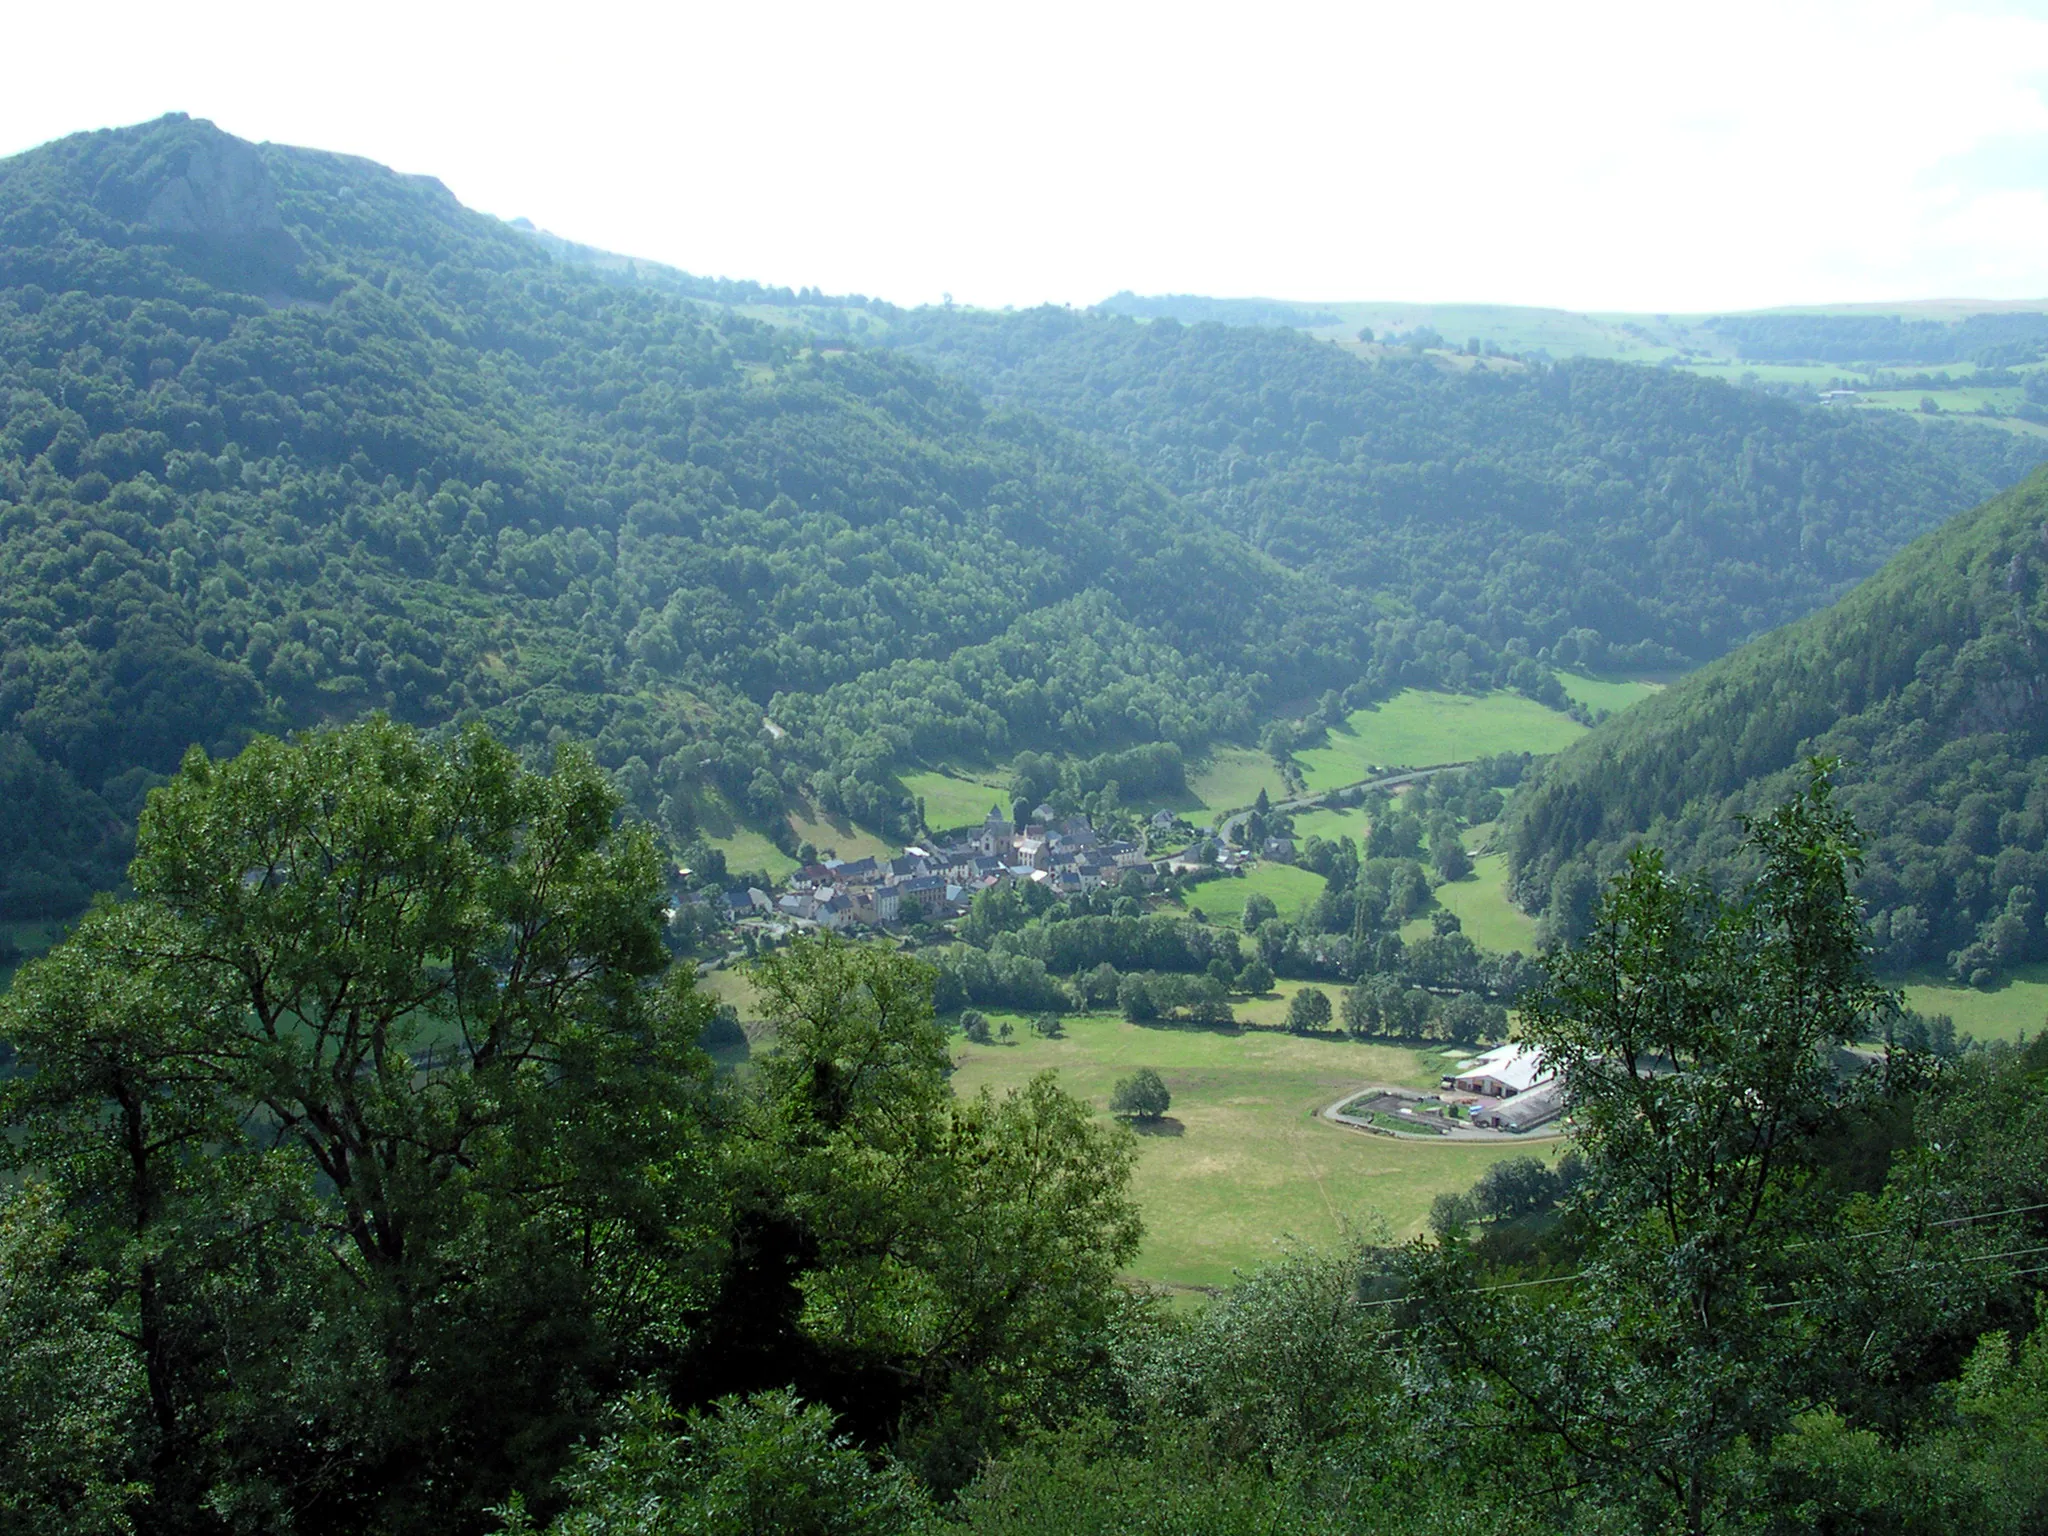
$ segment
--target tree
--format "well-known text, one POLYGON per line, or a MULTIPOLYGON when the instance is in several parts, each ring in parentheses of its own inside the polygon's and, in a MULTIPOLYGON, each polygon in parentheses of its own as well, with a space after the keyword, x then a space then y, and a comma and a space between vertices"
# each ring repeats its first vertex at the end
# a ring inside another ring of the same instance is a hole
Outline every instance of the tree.
POLYGON ((986 1016, 978 1010, 969 1009, 962 1012, 960 1016, 961 1027, 964 1035, 972 1043, 986 1045, 992 1043, 992 1034, 989 1022, 986 1016))
POLYGON ((1048 1012, 1043 1012, 1034 1016, 1031 1022, 1031 1026, 1034 1032, 1044 1038, 1051 1039, 1060 1038, 1064 1032, 1058 1015, 1048 1012))
POLYGON ((1103 1323, 1115 1299, 1115 1277, 1136 1247, 1138 1222, 1128 1194, 1133 1148, 1044 1073, 1004 1096, 952 1097, 945 1039, 931 1012, 931 967, 882 947, 805 937, 759 966, 755 982, 776 1043, 756 1070, 762 1099, 725 1164, 737 1213, 733 1271, 697 1333, 693 1385, 744 1395, 801 1379, 865 1441, 893 1440, 938 1487, 956 1486, 993 1438, 1067 1387, 1084 1364, 1078 1340, 1103 1323))
POLYGON ((1559 1179, 1538 1159, 1527 1155, 1502 1160, 1488 1168, 1473 1187, 1470 1198, 1478 1216, 1487 1220, 1501 1221, 1540 1211, 1554 1203, 1559 1191, 1559 1179))
POLYGON ((1252 996, 1263 995, 1272 989, 1275 979, 1271 968, 1262 957, 1254 956, 1244 966, 1237 976, 1237 989, 1252 996))
POLYGON ((32 1183, 0 1197, 0 1528, 65 1536, 118 1536, 131 1530, 130 1509, 146 1491, 143 1425, 147 1420, 148 1395, 136 1354, 122 1334, 122 1318, 103 1301, 104 1277, 74 1249, 55 1194, 47 1185, 32 1183))
POLYGON ((1447 882, 1461 881, 1471 875, 1474 866, 1454 823, 1447 818, 1441 818, 1433 825, 1430 836, 1430 847, 1433 864, 1439 876, 1447 882))
POLYGON ((1240 923, 1242 930, 1248 933, 1254 932, 1265 923, 1278 917, 1277 906, 1271 897, 1259 892, 1254 892, 1245 898, 1240 923))
POLYGON ((1319 988, 1305 986, 1290 999, 1288 1014, 1288 1028, 1297 1033, 1313 1033, 1326 1028, 1332 1019, 1332 1007, 1328 994, 1319 988))
POLYGON ((1134 974, 1125 974, 1118 984, 1117 1004, 1124 1018, 1129 1021, 1141 1023, 1156 1020, 1159 1010, 1153 998, 1151 989, 1144 977, 1134 974))
POLYGON ((285 744, 262 737, 226 763, 194 751, 142 813, 129 902, 100 907, 47 959, 27 968, 6 1000, 3 1030, 36 1068, 7 1091, 7 1161, 34 1160, 76 1215, 80 1242, 113 1258, 151 1403, 152 1503, 169 1512, 214 1499, 215 1455, 269 1458, 265 1500, 342 1507, 367 1496, 455 1519, 449 1464, 472 1489, 544 1481, 578 1429, 559 1407, 662 1321, 659 1306, 608 1318, 597 1297, 666 1242, 701 1221, 711 1189, 696 1176, 649 1181, 650 1166, 689 1167, 709 1065, 695 1045, 713 1010, 684 972, 664 988, 660 864, 645 832, 614 829, 617 793, 586 755, 563 752, 552 775, 533 774, 479 729, 433 746, 405 727, 378 719, 285 744), (294 1465, 286 1421, 345 1450, 294 1465), (225 1362, 246 1391, 213 1389, 225 1362))
MULTIPOLYGON (((1867 977, 1861 915, 1851 890, 1860 862, 1853 827, 1834 803, 1825 763, 1814 763, 1798 796, 1747 826, 1749 853, 1760 871, 1736 900, 1668 873, 1658 852, 1638 850, 1601 905, 1585 944, 1552 960, 1551 986, 1523 1006, 1521 1034, 1561 1076, 1585 1164, 1576 1200, 1590 1219, 1577 1289, 1535 1314, 1519 1301, 1457 1291, 1469 1283, 1456 1258, 1418 1270, 1436 1336, 1501 1387, 1515 1430, 1546 1442, 1581 1482, 1609 1489, 1634 1509, 1637 1526, 1707 1531, 1754 1487, 1740 1468, 1773 1440, 1820 1387, 1813 1320, 1770 1300, 1836 1282, 1825 1214, 1839 1194, 1815 1174, 1828 1140, 1865 1085, 1836 1073, 1835 1049, 1876 1029, 1898 1005, 1867 977)), ((1878 1270, 1872 1294, 1830 1304, 1876 1317, 1904 1301, 1911 1264, 1878 1270)), ((1544 1181, 1510 1163, 1488 1191, 1493 1210, 1527 1209, 1544 1181)))
POLYGON ((1110 1109, 1112 1115, 1150 1121, 1164 1116, 1170 1107, 1171 1099, 1169 1090, 1159 1074, 1152 1068, 1140 1068, 1135 1072, 1117 1081, 1112 1091, 1110 1109))

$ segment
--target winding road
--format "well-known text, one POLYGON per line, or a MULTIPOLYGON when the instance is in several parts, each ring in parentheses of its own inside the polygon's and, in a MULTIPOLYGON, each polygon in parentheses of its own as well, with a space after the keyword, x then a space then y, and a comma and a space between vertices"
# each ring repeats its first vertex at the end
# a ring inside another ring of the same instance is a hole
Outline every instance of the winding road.
MULTIPOLYGON (((1293 813, 1319 805, 1336 795, 1356 790, 1390 789, 1429 778, 1437 774, 1469 767, 1469 760, 1398 770, 1377 777, 1269 803, 1272 812, 1293 813)), ((1219 837, 1227 843, 1233 840, 1235 832, 1255 807, 1247 806, 1228 813, 1216 823, 1219 837)))

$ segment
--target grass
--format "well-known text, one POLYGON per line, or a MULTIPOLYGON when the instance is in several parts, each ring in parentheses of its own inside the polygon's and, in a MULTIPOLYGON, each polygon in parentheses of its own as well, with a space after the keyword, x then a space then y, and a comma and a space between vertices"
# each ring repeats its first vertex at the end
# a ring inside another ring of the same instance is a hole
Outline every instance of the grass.
POLYGON ((796 860, 785 854, 765 835, 751 828, 740 826, 734 828, 728 835, 707 837, 706 842, 724 853, 729 870, 735 873, 746 871, 766 871, 771 877, 780 878, 794 872, 799 866, 796 860))
POLYGON ((1066 1090, 1088 1098, 1103 1115, 1114 1080, 1143 1065, 1160 1071, 1173 1097, 1169 1118, 1152 1134, 1141 1135, 1134 1190, 1147 1230, 1132 1273, 1171 1286, 1216 1286, 1283 1253, 1289 1239, 1325 1246, 1380 1217, 1396 1238, 1421 1231, 1435 1194, 1468 1189, 1486 1167, 1506 1156, 1549 1153, 1555 1143, 1529 1147, 1397 1141, 1332 1126, 1314 1117, 1319 1109, 1375 1080, 1434 1087, 1443 1064, 1433 1053, 1396 1046, 1296 1037, 1274 1032, 1144 1028, 1100 1013, 1068 1018, 1063 1039, 1043 1040, 1020 1028, 1015 1043, 983 1047, 956 1043, 956 1092, 1014 1088, 1039 1071, 1054 1070, 1066 1090))
POLYGON ((1622 679, 1599 679, 1564 671, 1555 671, 1555 675, 1567 695, 1576 702, 1597 709, 1619 712, 1662 690, 1663 683, 1622 679))
POLYGON ((2033 1037, 2041 1032, 2048 1017, 2048 964, 2039 963, 2018 967, 2014 975, 1986 989, 1972 988, 1931 972, 1918 973, 1907 980, 1904 989, 1908 1005, 1923 1014, 1945 1013, 1954 1018, 1958 1030, 1982 1040, 2013 1040, 2023 1033, 2033 1037))
POLYGON ((1009 790, 992 776, 958 772, 942 768, 898 775, 907 793, 924 802, 926 823, 936 831, 981 825, 992 803, 1001 807, 1007 816, 1011 802, 1009 790))
POLYGON ((1536 920, 1516 907, 1507 897, 1507 860, 1505 854, 1491 854, 1475 858, 1475 878, 1443 884, 1435 893, 1438 904, 1460 917, 1464 933, 1483 949, 1504 952, 1518 950, 1525 954, 1534 953, 1536 920))
POLYGON ((1212 810, 1235 809, 1253 804, 1262 787, 1273 800, 1282 798, 1288 793, 1278 769, 1269 756, 1254 749, 1238 747, 1218 747, 1190 778, 1190 787, 1201 808, 1212 810))
POLYGON ((1333 809, 1321 808, 1293 814, 1294 835, 1298 844, 1304 844, 1311 835, 1331 841, 1348 836, 1362 848, 1370 825, 1369 819, 1362 810, 1355 808, 1333 809))
POLYGON ((1511 750, 1545 754, 1561 750, 1586 731, 1576 720, 1516 693, 1500 692, 1477 696, 1408 690, 1375 708, 1352 713, 1346 725, 1331 732, 1328 745, 1296 753, 1307 787, 1313 792, 1367 779, 1377 769, 1463 761, 1511 750))
POLYGON ((806 806, 788 815, 789 823, 799 843, 810 842, 822 857, 837 857, 850 860, 863 857, 892 858, 900 851, 899 847, 857 826, 845 817, 831 815, 813 807, 806 806))
POLYGON ((762 1016, 758 996, 752 983, 744 972, 731 968, 721 968, 701 975, 697 981, 698 988, 716 998, 719 1002, 732 1004, 743 1022, 757 1020, 762 1016))
POLYGON ((1188 905, 1199 907, 1213 921, 1229 927, 1240 927, 1245 902, 1256 893, 1271 898, 1282 918, 1293 919, 1317 899, 1326 884, 1325 877, 1286 863, 1260 862, 1243 875, 1204 883, 1187 892, 1188 905))

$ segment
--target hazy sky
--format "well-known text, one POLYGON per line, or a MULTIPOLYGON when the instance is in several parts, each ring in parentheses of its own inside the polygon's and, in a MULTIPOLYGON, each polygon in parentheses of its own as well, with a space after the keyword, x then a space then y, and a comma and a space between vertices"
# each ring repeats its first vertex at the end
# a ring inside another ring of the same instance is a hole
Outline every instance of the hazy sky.
POLYGON ((443 179, 470 206, 694 271, 924 302, 942 294, 989 305, 1095 301, 1118 289, 1321 299, 1467 300, 1672 311, 1931 296, 2048 297, 2048 3, 1654 3, 1169 4, 1069 3, 615 5, 117 3, 13 8, 0 154, 72 132, 184 110, 243 136, 347 151, 443 179))

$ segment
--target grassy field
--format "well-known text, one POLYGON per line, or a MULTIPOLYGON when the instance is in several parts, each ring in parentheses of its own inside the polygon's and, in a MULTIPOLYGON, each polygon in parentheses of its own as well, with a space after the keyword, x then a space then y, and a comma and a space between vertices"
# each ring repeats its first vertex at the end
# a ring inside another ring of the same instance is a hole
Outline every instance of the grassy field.
POLYGON ((1189 778, 1190 787, 1200 808, 1211 810, 1232 809, 1252 805, 1262 787, 1274 800, 1283 797, 1287 791, 1277 768, 1266 754, 1254 749, 1238 747, 1217 747, 1189 778))
POLYGON ((1654 682, 1619 679, 1598 679, 1558 670, 1555 675, 1568 696, 1576 702, 1592 708, 1618 712, 1662 690, 1665 684, 1654 682))
POLYGON ((1289 864, 1263 862, 1252 867, 1245 875, 1208 882, 1191 889, 1186 896, 1190 906, 1199 907, 1213 922, 1232 927, 1240 926, 1244 904, 1254 894, 1262 894, 1273 900, 1280 916, 1292 920, 1317 899, 1326 884, 1324 877, 1289 864))
POLYGON ((1314 810, 1295 813, 1293 817, 1294 835, 1298 843, 1304 843, 1311 835, 1332 841, 1347 835, 1362 848, 1370 825, 1369 819, 1362 810, 1355 808, 1333 809, 1319 808, 1314 810))
POLYGON ((908 794, 924 801, 926 824, 936 831, 980 825, 992 804, 999 805, 1007 815, 1011 804, 1008 789, 992 774, 974 774, 938 769, 899 775, 908 794))
POLYGON ((738 969, 724 968, 701 975, 697 982, 698 987, 721 1002, 732 1004, 743 1022, 759 1019, 760 1011, 755 990, 746 975, 738 969))
POLYGON ((1311 792, 1366 779, 1376 768, 1423 765, 1466 760, 1511 750, 1544 753, 1556 752, 1584 733, 1585 728, 1569 717, 1515 693, 1501 692, 1478 696, 1408 690, 1374 709, 1352 713, 1345 727, 1331 732, 1329 744, 1295 754, 1311 792))
POLYGON ((764 834, 747 827, 735 827, 728 835, 707 837, 706 841, 724 853, 728 867, 732 872, 765 870, 771 877, 780 878, 799 868, 796 860, 783 853, 764 834))
POLYGON ((1506 893, 1507 861, 1505 854, 1491 854, 1475 858, 1475 877, 1463 881, 1444 884, 1436 892, 1437 903, 1459 916, 1465 934, 1482 948, 1502 952, 1518 950, 1525 954, 1534 953, 1536 920, 1513 905, 1506 893))
POLYGON ((1988 989, 1971 988, 1934 973, 1922 973, 1911 978, 1904 987, 1908 1006, 1924 1014, 1946 1013, 1954 1018, 1957 1028, 1982 1040, 2015 1040, 2022 1034, 2038 1036, 2048 1018, 2048 963, 2020 966, 2014 976, 1988 989))
POLYGON ((1169 1119, 1141 1139, 1135 1191, 1147 1230, 1133 1273, 1148 1280, 1180 1286, 1215 1286, 1282 1253, 1289 1239, 1325 1246, 1340 1239, 1348 1227, 1383 1219, 1396 1237, 1420 1231, 1435 1194, 1467 1189, 1485 1168, 1506 1155, 1554 1153, 1557 1143, 1500 1147, 1398 1141, 1334 1127, 1315 1118, 1315 1111, 1373 1080, 1434 1086, 1442 1061, 1430 1051, 1252 1031, 1141 1028, 1106 1014, 1068 1018, 1064 1039, 1042 1040, 1022 1029, 1012 1045, 956 1046, 955 1091, 1004 1090, 1045 1069, 1103 1113, 1115 1079, 1142 1065, 1159 1070, 1174 1097, 1169 1119))
POLYGON ((856 859, 863 857, 890 858, 900 852, 900 848, 857 826, 843 816, 834 816, 807 806, 788 815, 789 823, 799 842, 809 842, 825 857, 856 859))

